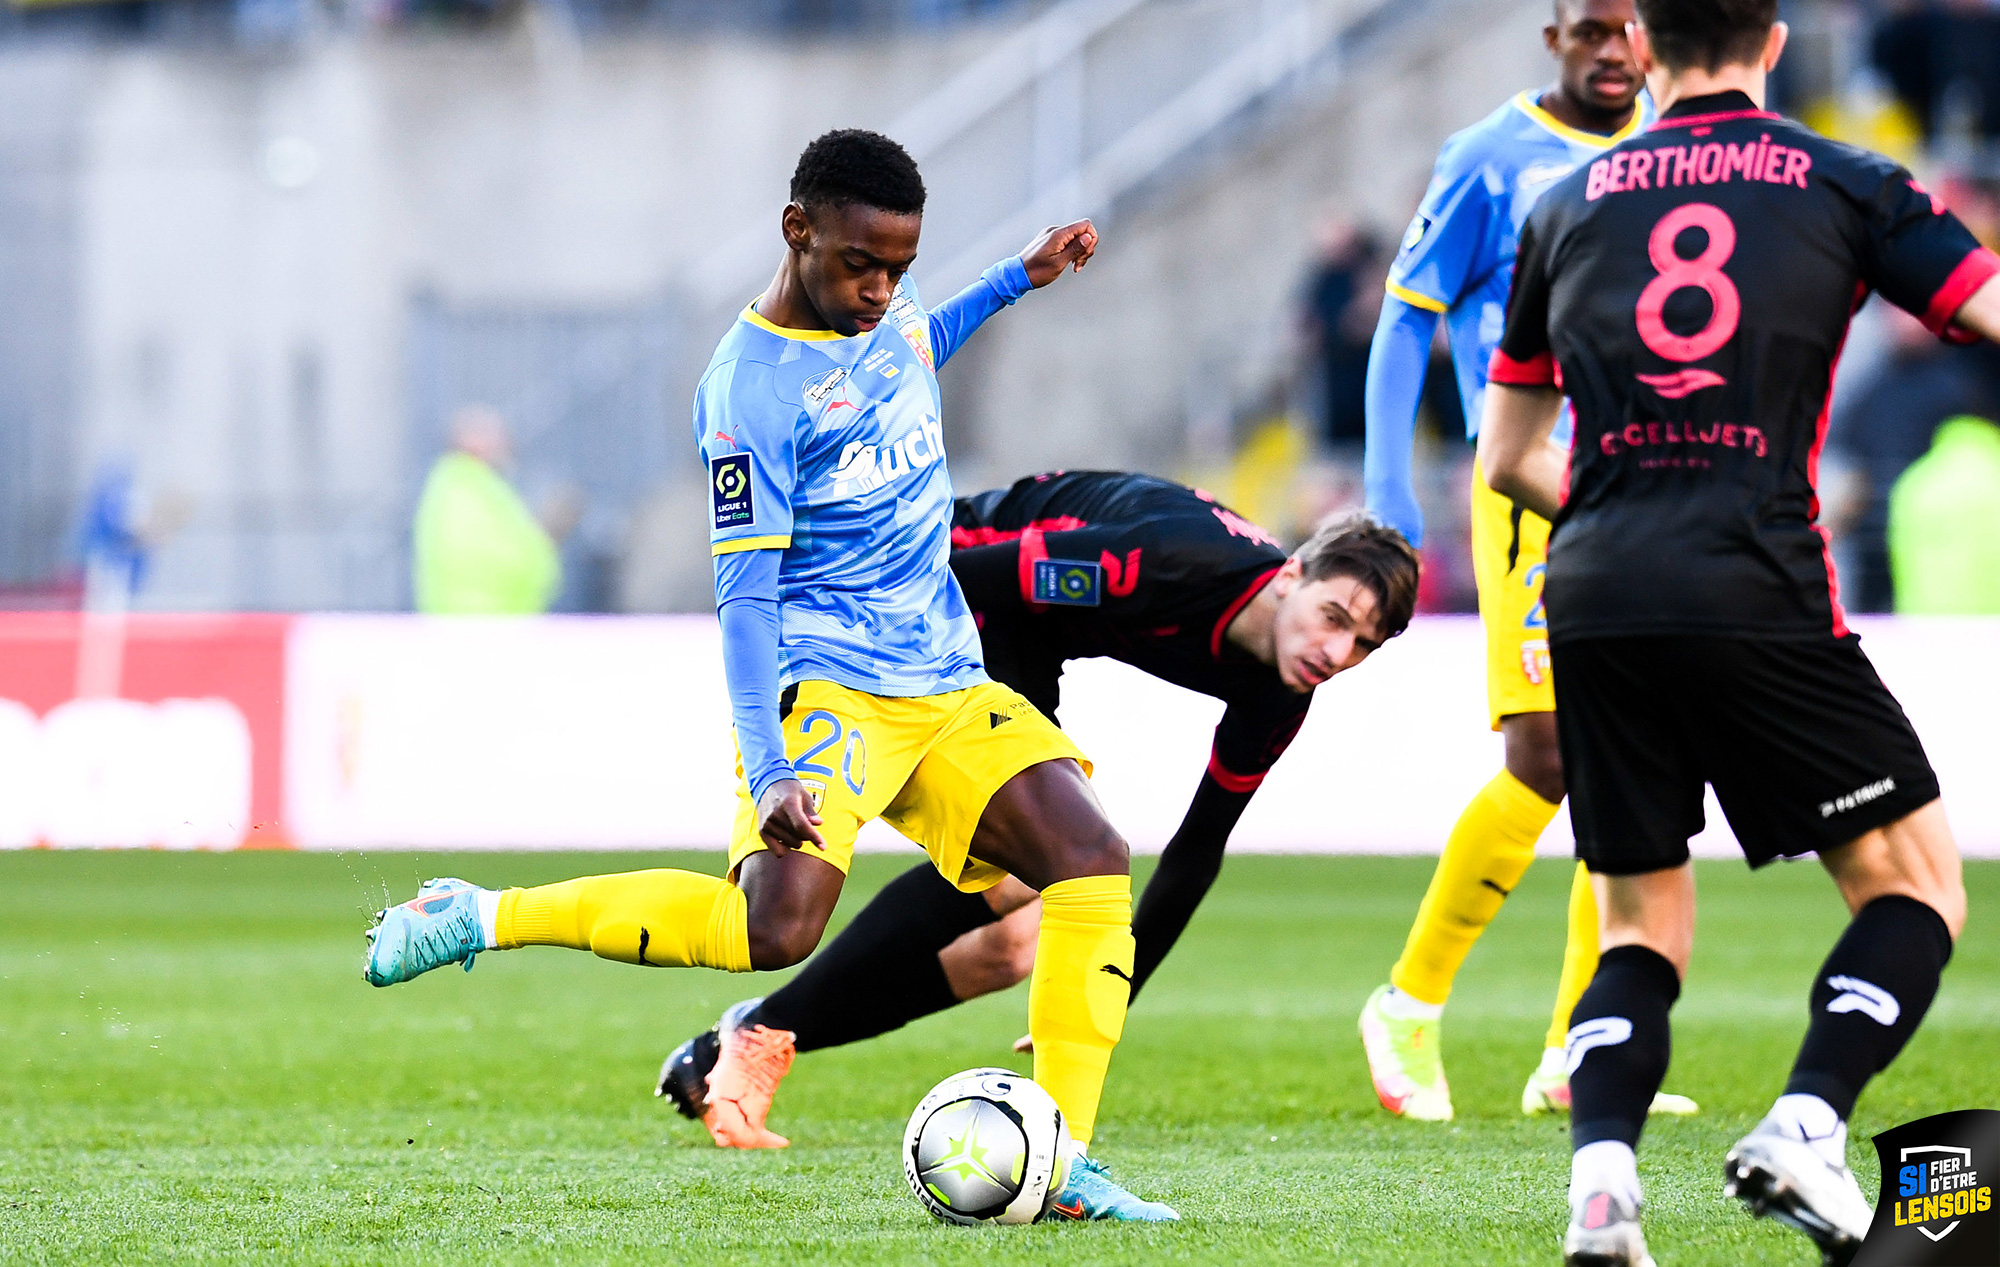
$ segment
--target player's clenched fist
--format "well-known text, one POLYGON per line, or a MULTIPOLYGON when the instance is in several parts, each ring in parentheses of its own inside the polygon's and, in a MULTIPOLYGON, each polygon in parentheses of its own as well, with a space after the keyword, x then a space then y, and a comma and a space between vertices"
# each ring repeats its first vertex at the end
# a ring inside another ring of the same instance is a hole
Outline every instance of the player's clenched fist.
POLYGON ((797 779, 779 779, 767 787, 758 805, 758 829, 760 837, 774 850, 796 848, 808 842, 824 846, 824 840, 817 828, 822 822, 802 784, 797 779))
POLYGON ((1057 279, 1068 266, 1080 271, 1094 253, 1099 238, 1091 220, 1085 219, 1064 226, 1047 228, 1020 254, 1031 284, 1038 289, 1057 279))

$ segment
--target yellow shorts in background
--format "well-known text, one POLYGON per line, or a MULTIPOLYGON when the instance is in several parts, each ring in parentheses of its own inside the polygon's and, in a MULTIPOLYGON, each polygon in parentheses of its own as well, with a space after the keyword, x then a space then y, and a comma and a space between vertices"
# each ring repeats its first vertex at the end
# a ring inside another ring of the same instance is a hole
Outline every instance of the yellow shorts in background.
POLYGON ((1488 653, 1487 679, 1491 727, 1497 731, 1504 716, 1555 710, 1543 589, 1550 522, 1489 488, 1475 459, 1471 484, 1470 536, 1480 612, 1488 653))
MULTIPOLYGON (((1012 777, 1033 765, 1062 757, 1076 760, 1088 774, 1092 765, 1060 729, 1013 689, 994 682, 936 695, 903 698, 874 695, 825 681, 801 681, 782 722, 788 759, 818 806, 825 845, 804 848, 847 873, 860 825, 878 816, 922 847, 941 874, 965 892, 982 892, 1006 877, 1001 869, 969 858, 970 842, 991 796, 1012 777)), ((768 848, 757 834, 754 811, 738 754, 739 802, 728 859, 731 876, 749 854, 768 848)))

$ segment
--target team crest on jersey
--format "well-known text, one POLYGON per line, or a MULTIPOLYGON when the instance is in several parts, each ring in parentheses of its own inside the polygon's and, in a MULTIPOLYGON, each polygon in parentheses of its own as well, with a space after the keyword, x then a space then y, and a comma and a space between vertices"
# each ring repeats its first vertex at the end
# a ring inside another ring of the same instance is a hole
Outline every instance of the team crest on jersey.
POLYGON ((713 527, 719 530, 755 524, 752 484, 751 454, 734 453, 713 457, 709 464, 713 527))
POLYGON ((1043 604, 1096 607, 1102 602, 1102 566, 1096 562, 1061 559, 1041 559, 1034 562, 1032 580, 1033 601, 1043 604))
POLYGON ((899 289, 885 313, 884 320, 898 330, 911 347, 927 370, 935 370, 932 348, 929 340, 927 319, 905 289, 899 289))
POLYGON ((1407 252, 1412 250, 1423 241, 1433 223, 1431 218, 1419 212, 1412 219, 1400 244, 1400 251, 1407 252))

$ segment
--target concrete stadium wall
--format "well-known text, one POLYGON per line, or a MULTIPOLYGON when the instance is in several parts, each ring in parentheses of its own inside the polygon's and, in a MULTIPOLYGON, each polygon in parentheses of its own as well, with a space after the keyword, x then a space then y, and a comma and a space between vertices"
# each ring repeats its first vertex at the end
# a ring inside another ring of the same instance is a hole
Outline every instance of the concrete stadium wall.
MULTIPOLYGON (((738 803, 716 624, 702 617, 433 620, 406 616, 138 617, 122 628, 41 615, 0 617, 0 845, 481 849, 721 847, 738 803), (110 655, 116 691, 78 698, 79 661, 110 655)), ((1500 765, 1499 739, 1486 728, 1482 636, 1472 618, 1423 618, 1363 667, 1325 686, 1297 740, 1260 789, 1231 841, 1237 851, 1435 853, 1464 802, 1500 765)), ((1972 856, 2000 857, 2000 741, 1987 720, 2000 710, 1999 620, 1873 620, 1858 623, 1871 657, 1914 721, 1938 770, 1961 846, 1972 856)), ((1095 783, 1114 822, 1140 851, 1158 851, 1176 828, 1206 760, 1220 704, 1107 660, 1072 662, 1059 718, 1096 765, 1095 783)), ((1731 857, 1734 841, 1712 800, 1699 855, 1731 857)), ((863 849, 911 848, 879 822, 863 831, 863 849)), ((1540 842, 1546 855, 1569 851, 1566 815, 1540 842)))
MULTIPOLYGON (((406 605, 406 513, 437 436, 418 431, 410 316, 415 299, 500 311, 669 312, 678 326, 674 354, 659 366, 671 442, 651 500, 621 510, 627 565, 615 603, 631 610, 692 610, 708 603, 708 563, 695 522, 700 474, 682 441, 682 403, 732 311, 704 310, 687 283, 707 253, 745 224, 773 221, 798 145, 829 125, 885 126, 996 37, 980 25, 883 40, 776 42, 736 38, 583 42, 534 20, 506 37, 333 41, 267 53, 164 46, 0 49, 0 99, 18 105, 0 131, 0 226, 32 212, 55 229, 0 242, 0 274, 22 281, 15 309, 43 315, 0 330, 0 414, 32 391, 38 481, 79 493, 100 458, 131 456, 147 488, 186 495, 194 517, 164 549, 141 601, 151 609, 396 608, 406 605)), ((1440 0, 1381 44, 1333 91, 1310 92, 1173 167, 1108 220, 1104 253, 1090 271, 1007 312, 945 374, 958 484, 971 489, 1055 465, 1179 468, 1189 413, 1230 408, 1265 391, 1290 358, 1289 316, 1317 208, 1334 202, 1393 230, 1407 217, 1440 139, 1547 72, 1536 34, 1542 7, 1505 0, 1440 0)), ((952 210, 999 196, 959 162, 937 173, 931 263, 949 253, 952 210)), ((35 547, 43 567, 64 547, 64 511, 52 502, 35 547)), ((933 277, 917 272, 933 299, 969 279, 933 277)))

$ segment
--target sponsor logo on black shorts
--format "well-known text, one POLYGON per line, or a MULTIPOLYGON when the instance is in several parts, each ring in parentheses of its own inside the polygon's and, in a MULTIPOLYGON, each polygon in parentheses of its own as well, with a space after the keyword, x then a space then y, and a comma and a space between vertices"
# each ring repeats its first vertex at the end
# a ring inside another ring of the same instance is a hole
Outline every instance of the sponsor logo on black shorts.
POLYGON ((1100 606, 1102 591, 1102 567, 1098 562, 1058 559, 1040 559, 1033 563, 1033 601, 1052 605, 1100 606))
POLYGON ((1847 812, 1867 804, 1897 789, 1894 777, 1887 777, 1821 804, 1820 811, 1822 818, 1828 818, 1836 814, 1847 812))
POLYGON ((1943 1113, 1901 1126, 1873 1137, 1881 1163, 1881 1190, 1871 1228, 1851 1267, 1943 1267, 1947 1265, 2000 1263, 2000 1211, 1994 1210, 1993 1187, 1996 1169, 2000 1169, 2000 1110, 1978 1109, 1943 1113))
POLYGON ((751 473, 751 456, 745 452, 714 457, 710 462, 710 486, 714 529, 726 529, 755 523, 751 473))

